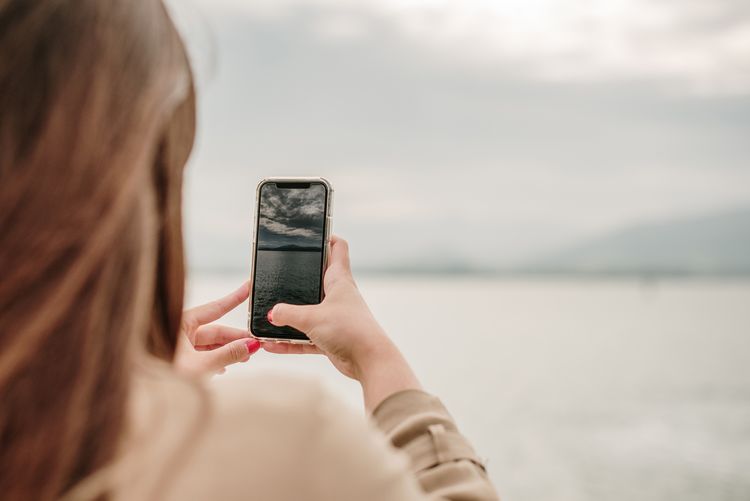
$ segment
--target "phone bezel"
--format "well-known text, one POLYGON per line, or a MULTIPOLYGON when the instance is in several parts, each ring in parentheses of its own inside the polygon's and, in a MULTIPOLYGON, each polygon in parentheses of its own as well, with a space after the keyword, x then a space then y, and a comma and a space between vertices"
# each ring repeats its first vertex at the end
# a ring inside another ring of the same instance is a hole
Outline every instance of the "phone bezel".
POLYGON ((328 256, 330 243, 333 190, 331 183, 323 177, 269 177, 261 179, 256 188, 256 196, 253 223, 252 252, 250 278, 251 282, 251 287, 248 308, 248 318, 247 327, 248 331, 254 338, 268 342, 279 342, 297 344, 312 344, 311 340, 304 338, 270 337, 253 332, 252 323, 254 300, 254 284, 257 261, 257 240, 260 210, 260 197, 263 186, 270 183, 318 183, 324 186, 326 193, 325 208, 323 252, 321 266, 320 285, 320 302, 324 297, 323 279, 328 262, 328 256))

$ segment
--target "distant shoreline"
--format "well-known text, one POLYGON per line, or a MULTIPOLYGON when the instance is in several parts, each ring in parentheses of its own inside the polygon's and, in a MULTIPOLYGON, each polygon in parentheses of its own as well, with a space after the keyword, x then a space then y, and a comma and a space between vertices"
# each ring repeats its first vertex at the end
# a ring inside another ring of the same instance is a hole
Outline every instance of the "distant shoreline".
POLYGON ((311 247, 289 246, 282 246, 280 247, 272 247, 274 248, 266 247, 259 247, 257 251, 275 251, 298 252, 321 252, 321 249, 317 247, 311 247))
MULTIPOLYGON (((639 281, 704 280, 736 281, 743 282, 750 281, 750 271, 718 272, 678 270, 669 271, 665 270, 620 271, 616 270, 585 271, 567 270, 508 270, 486 269, 441 269, 397 267, 354 267, 354 273, 359 276, 367 276, 427 278, 473 278, 493 280, 516 280, 520 279, 539 280, 549 279, 556 280, 582 280, 586 281, 613 280, 639 281)), ((245 272, 247 268, 237 267, 205 267, 198 265, 190 266, 190 271, 202 274, 232 274, 245 272)))

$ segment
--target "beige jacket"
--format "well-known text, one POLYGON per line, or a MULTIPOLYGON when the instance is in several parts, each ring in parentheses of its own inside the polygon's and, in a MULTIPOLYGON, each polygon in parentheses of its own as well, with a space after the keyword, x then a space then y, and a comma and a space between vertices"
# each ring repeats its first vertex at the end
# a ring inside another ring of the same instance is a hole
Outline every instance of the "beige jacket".
POLYGON ((241 382, 216 380, 207 386, 178 378, 165 366, 153 364, 139 372, 133 392, 131 429, 124 444, 120 462, 75 493, 84 496, 87 488, 106 478, 107 489, 114 489, 115 499, 313 501, 498 500, 481 462, 438 399, 420 391, 406 391, 393 395, 380 404, 369 421, 343 405, 316 382, 272 374, 257 375, 241 382))

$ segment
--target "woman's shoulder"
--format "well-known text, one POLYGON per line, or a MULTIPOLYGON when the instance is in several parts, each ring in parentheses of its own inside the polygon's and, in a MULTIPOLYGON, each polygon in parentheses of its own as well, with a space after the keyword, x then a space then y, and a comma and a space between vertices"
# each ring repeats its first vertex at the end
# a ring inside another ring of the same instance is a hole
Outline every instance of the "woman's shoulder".
POLYGON ((181 378, 170 370, 163 370, 144 387, 151 413, 156 402, 165 410, 148 434, 152 440, 141 446, 137 455, 144 463, 141 476, 121 491, 123 499, 152 498, 165 500, 208 499, 238 500, 250 498, 271 501, 286 499, 329 500, 350 499, 399 499, 393 492, 409 492, 409 499, 418 499, 418 490, 412 476, 404 476, 408 463, 404 456, 394 454, 385 436, 314 379, 261 371, 242 377, 229 376, 215 379, 202 384, 181 378), (148 448, 157 453, 149 455, 144 453, 148 448), (132 496, 136 493, 147 492, 147 496, 132 496))
POLYGON ((207 382, 205 386, 208 392, 216 419, 223 422, 235 419, 243 420, 250 418, 260 426, 277 427, 284 426, 286 419, 293 420, 298 428, 301 424, 298 420, 299 415, 311 416, 317 409, 333 396, 319 380, 286 373, 264 370, 243 375, 218 378, 207 382))
POLYGON ((176 375, 164 374, 153 383, 150 392, 170 395, 172 409, 169 428, 182 430, 184 440, 181 445, 170 439, 163 449, 166 464, 173 464, 172 471, 161 475, 168 480, 158 494, 159 499, 246 499, 249 492, 257 499, 293 499, 302 496, 313 467, 311 458, 320 453, 320 437, 324 428, 337 427, 337 422, 352 419, 353 413, 346 410, 331 418, 328 409, 341 405, 322 383, 308 378, 273 372, 260 371, 242 377, 232 376, 218 378, 197 384, 185 381, 176 375))
POLYGON ((294 420, 299 428, 296 416, 303 414, 312 417, 316 409, 336 399, 318 379, 297 375, 267 370, 201 380, 181 376, 165 364, 152 363, 141 370, 137 376, 133 398, 139 420, 153 418, 168 408, 177 411, 184 419, 200 411, 207 414, 203 418, 204 430, 213 431, 205 425, 214 424, 222 431, 232 420, 244 423, 251 419, 255 426, 284 427, 284 419, 294 420))

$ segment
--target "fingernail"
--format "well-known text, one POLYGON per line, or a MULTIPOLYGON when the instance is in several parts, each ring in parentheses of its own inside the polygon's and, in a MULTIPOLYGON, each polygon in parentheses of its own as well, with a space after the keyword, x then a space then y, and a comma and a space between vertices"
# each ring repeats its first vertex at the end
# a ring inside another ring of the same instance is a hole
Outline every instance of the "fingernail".
POLYGON ((259 350, 261 346, 261 343, 256 339, 251 339, 246 342, 246 347, 248 351, 248 355, 249 353, 251 355, 259 350))
POLYGON ((272 316, 273 309, 272 309, 268 311, 267 315, 267 319, 269 323, 273 323, 273 314, 272 316))

